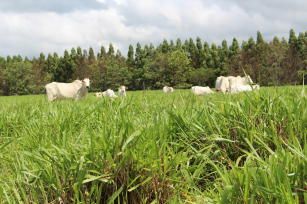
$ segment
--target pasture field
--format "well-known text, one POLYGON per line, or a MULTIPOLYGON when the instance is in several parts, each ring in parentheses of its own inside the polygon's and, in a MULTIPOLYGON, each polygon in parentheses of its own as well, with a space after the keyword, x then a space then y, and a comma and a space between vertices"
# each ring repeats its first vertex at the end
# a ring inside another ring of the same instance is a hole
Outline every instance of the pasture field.
POLYGON ((303 203, 307 203, 307 99, 302 86, 288 87, 262 88, 258 91, 230 95, 218 93, 205 96, 193 96, 190 90, 176 90, 171 94, 165 94, 161 91, 141 91, 127 92, 127 98, 95 98, 92 93, 86 100, 76 101, 68 100, 48 103, 45 95, 0 97, 0 203, 303 203))

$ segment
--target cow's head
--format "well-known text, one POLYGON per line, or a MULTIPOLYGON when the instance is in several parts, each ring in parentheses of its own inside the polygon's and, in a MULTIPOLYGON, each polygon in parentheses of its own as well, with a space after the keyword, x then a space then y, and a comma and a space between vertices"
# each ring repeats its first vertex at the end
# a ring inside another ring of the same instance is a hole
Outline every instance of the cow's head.
POLYGON ((83 79, 82 81, 85 86, 85 87, 89 89, 90 87, 90 79, 88 78, 83 79))
POLYGON ((119 90, 124 91, 125 91, 129 88, 126 86, 121 86, 120 85, 119 90))

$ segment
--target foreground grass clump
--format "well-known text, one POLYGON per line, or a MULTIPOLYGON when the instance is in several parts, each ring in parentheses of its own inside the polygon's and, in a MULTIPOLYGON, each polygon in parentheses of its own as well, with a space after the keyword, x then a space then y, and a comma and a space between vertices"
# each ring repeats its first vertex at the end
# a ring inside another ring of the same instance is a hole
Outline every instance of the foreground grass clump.
POLYGON ((48 103, 45 96, 17 96, 0 98, 0 200, 4 203, 22 202, 51 203, 71 203, 75 202, 92 203, 162 203, 166 202, 173 203, 183 202, 194 203, 302 203, 307 201, 307 187, 306 177, 307 149, 306 145, 307 125, 306 96, 301 87, 280 87, 276 88, 263 88, 259 91, 234 95, 217 94, 206 96, 194 96, 187 90, 179 90, 167 95, 160 91, 128 92, 127 98, 107 99, 98 99, 91 96, 86 100, 78 101, 60 101, 48 103))

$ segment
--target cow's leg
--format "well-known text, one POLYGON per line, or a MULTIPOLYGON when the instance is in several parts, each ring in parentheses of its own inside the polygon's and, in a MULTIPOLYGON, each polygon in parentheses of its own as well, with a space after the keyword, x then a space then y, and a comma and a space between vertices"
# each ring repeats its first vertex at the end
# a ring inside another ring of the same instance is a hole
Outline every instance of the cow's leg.
POLYGON ((74 97, 75 101, 81 100, 80 99, 81 97, 79 93, 74 97))
POLYGON ((48 94, 48 101, 51 101, 49 102, 56 100, 56 97, 52 94, 48 94))
POLYGON ((55 98, 52 92, 53 91, 48 88, 46 88, 46 90, 48 101, 52 101, 56 99, 55 98))

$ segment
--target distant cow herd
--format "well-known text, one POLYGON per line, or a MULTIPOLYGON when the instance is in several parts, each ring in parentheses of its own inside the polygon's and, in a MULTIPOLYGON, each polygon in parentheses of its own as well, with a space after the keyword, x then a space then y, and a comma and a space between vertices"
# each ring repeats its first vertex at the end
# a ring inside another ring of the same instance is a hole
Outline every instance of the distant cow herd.
MULTIPOLYGON (((235 77, 233 76, 221 76, 216 79, 215 88, 216 92, 229 93, 240 93, 240 92, 257 90, 261 89, 259 85, 253 85, 253 82, 249 75, 243 77, 239 76, 235 77)), ((192 89, 191 90, 194 95, 203 95, 215 93, 208 86, 204 87, 200 86, 194 86, 190 88, 192 89)), ((166 93, 171 93, 175 90, 171 87, 165 86, 163 88, 163 92, 166 93)))
MULTIPOLYGON (((84 98, 88 95, 88 91, 90 87, 90 79, 86 78, 82 80, 76 80, 71 83, 66 83, 52 82, 46 85, 45 87, 48 99, 50 101, 65 99, 69 99, 69 98, 77 100, 84 98)), ((260 85, 253 85, 252 79, 248 75, 243 77, 239 76, 236 77, 232 76, 221 76, 216 79, 215 88, 216 92, 229 93, 238 93, 247 91, 251 91, 260 89, 260 85)), ((125 97, 127 88, 126 86, 120 86, 118 89, 118 96, 112 89, 108 89, 103 92, 97 92, 94 94, 97 98, 108 97, 110 98, 125 97)), ((203 95, 215 93, 208 86, 204 87, 200 86, 194 86, 190 89, 194 95, 203 95)), ((164 86, 162 90, 165 94, 169 94, 174 92, 174 87, 164 86)))

